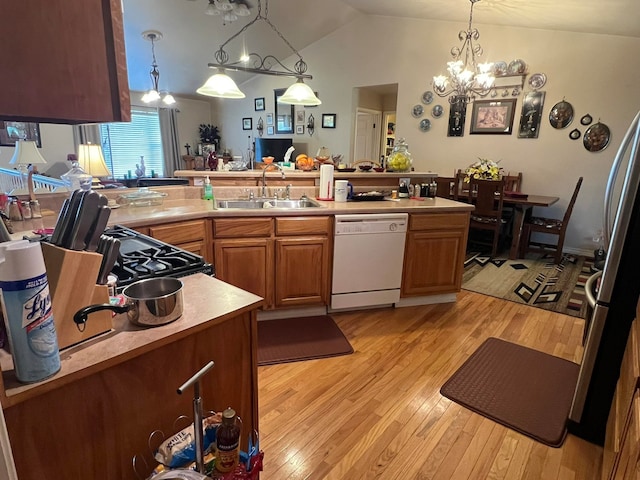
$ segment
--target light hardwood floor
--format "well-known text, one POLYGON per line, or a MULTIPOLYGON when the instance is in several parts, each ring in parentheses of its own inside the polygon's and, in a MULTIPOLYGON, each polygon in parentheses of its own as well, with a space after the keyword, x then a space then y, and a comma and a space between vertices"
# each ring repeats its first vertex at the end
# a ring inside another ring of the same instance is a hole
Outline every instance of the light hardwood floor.
POLYGON ((462 290, 455 304, 370 310, 365 312, 332 314, 354 348, 355 354, 334 358, 259 367, 260 444, 265 453, 264 480, 295 479, 526 479, 563 479, 586 480, 599 478, 602 449, 569 434, 561 448, 550 448, 474 413, 441 396, 439 388, 472 352, 489 336, 497 337, 574 361, 580 358, 583 320, 462 290))

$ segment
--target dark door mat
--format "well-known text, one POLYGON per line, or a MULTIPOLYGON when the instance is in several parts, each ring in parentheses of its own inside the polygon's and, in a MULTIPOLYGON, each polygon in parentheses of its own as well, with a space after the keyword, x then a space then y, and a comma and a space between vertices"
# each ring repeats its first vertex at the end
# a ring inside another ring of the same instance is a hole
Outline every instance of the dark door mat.
POLYGON ((495 338, 489 338, 477 349, 441 388, 440 393, 451 400, 477 413, 552 447, 560 447, 565 439, 567 421, 580 366, 572 362, 525 347, 495 338))
POLYGON ((258 321, 258 365, 266 365, 330 357, 349 354, 353 353, 353 348, 333 319, 329 316, 308 317, 258 321))

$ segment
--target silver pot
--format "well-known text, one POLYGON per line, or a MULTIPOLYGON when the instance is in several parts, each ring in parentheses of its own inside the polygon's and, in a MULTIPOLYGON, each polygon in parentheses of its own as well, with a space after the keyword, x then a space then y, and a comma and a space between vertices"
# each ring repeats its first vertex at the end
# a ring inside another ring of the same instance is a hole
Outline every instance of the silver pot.
POLYGON ((127 286, 122 293, 125 299, 125 305, 100 304, 87 306, 76 312, 73 318, 79 328, 83 327, 89 314, 103 310, 111 310, 118 313, 127 313, 127 316, 132 323, 142 326, 161 326, 176 320, 183 314, 183 296, 182 292, 183 284, 179 279, 168 277, 159 277, 139 281, 127 286))

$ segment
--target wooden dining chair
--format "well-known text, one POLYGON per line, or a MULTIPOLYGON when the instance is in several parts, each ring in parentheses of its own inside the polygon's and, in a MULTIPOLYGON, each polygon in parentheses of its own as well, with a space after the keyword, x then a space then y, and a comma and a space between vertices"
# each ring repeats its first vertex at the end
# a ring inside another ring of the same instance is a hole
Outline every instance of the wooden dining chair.
POLYGON ((562 251, 568 223, 584 177, 580 177, 577 182, 573 194, 562 219, 558 219, 532 216, 524 222, 519 252, 522 258, 528 252, 549 253, 550 249, 554 254, 555 263, 559 263, 562 258, 562 251), (531 241, 531 235, 535 232, 557 235, 557 241, 555 245, 553 244, 531 241))
POLYGON ((444 198, 453 199, 457 197, 456 178, 454 177, 436 177, 435 181, 437 186, 436 191, 436 196, 444 198))
POLYGON ((470 202, 475 205, 475 210, 471 213, 470 224, 470 230, 476 229, 486 231, 491 231, 493 234, 490 242, 477 241, 473 242, 491 246, 491 255, 496 256, 501 237, 505 232, 506 223, 502 217, 504 191, 505 179, 497 180, 484 180, 471 178, 469 185, 469 194, 470 202))
POLYGON ((454 194, 454 200, 459 201, 468 202, 468 196, 469 184, 464 181, 466 177, 466 173, 460 169, 458 169, 455 175, 455 184, 453 192, 454 194))
POLYGON ((510 192, 508 191, 517 192, 521 192, 522 180, 522 172, 520 172, 516 175, 509 174, 503 177, 505 180, 505 191, 510 192))

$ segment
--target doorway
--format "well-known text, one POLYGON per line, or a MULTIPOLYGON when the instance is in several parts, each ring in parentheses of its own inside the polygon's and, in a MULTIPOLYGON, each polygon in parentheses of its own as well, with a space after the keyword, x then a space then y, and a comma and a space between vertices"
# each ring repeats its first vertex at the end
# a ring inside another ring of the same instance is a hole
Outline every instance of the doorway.
POLYGON ((397 100, 398 84, 388 84, 370 86, 356 87, 354 96, 356 101, 354 119, 354 133, 352 145, 352 161, 369 160, 380 164, 380 156, 386 156, 388 140, 387 135, 388 129, 385 123, 392 116, 395 127, 395 114, 397 106, 397 100))

